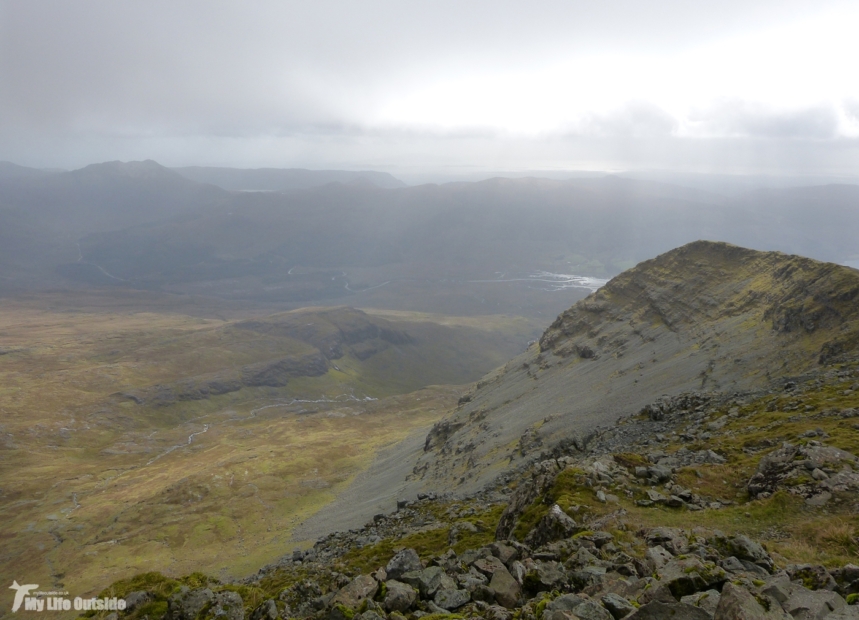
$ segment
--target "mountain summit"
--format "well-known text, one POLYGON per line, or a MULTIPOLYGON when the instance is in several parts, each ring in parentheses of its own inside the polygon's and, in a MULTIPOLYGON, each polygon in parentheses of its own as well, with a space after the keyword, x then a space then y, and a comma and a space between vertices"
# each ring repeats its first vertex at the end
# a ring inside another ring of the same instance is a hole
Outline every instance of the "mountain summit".
POLYGON ((592 431, 636 412, 663 394, 696 391, 737 391, 761 388, 779 377, 797 375, 837 359, 841 352, 854 349, 859 339, 859 272, 846 267, 776 252, 760 252, 716 242, 697 241, 644 262, 612 279, 606 286, 562 313, 529 350, 479 382, 475 391, 464 396, 458 411, 434 426, 414 467, 412 479, 427 488, 453 488, 469 493, 504 471, 518 466, 537 449, 549 452, 560 443, 585 442, 592 431))

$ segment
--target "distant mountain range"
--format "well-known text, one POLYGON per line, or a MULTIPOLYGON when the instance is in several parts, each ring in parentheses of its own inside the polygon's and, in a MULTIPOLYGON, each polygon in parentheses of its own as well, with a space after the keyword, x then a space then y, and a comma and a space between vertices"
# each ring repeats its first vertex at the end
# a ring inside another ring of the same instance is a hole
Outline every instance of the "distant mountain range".
POLYGON ((0 168, 0 291, 50 287, 123 287, 205 295, 279 304, 331 303, 462 314, 513 313, 548 319, 591 291, 585 288, 560 288, 533 276, 540 273, 610 277, 646 258, 697 239, 716 239, 767 250, 778 250, 841 263, 859 258, 859 185, 836 185, 754 190, 733 196, 660 182, 611 176, 565 180, 497 178, 479 182, 404 187, 387 174, 289 170, 169 169, 150 161, 97 164, 72 172, 38 173, 8 166, 0 168), (237 192, 188 179, 191 174, 242 189, 271 189, 293 179, 296 183, 287 191, 237 192), (325 183, 316 187, 298 187, 311 182, 325 183))
POLYGON ((224 189, 238 191, 280 191, 316 187, 331 183, 363 183, 384 188, 405 187, 404 183, 387 173, 371 171, 316 170, 271 168, 243 169, 219 167, 182 167, 171 169, 179 174, 193 181, 215 185, 224 189))

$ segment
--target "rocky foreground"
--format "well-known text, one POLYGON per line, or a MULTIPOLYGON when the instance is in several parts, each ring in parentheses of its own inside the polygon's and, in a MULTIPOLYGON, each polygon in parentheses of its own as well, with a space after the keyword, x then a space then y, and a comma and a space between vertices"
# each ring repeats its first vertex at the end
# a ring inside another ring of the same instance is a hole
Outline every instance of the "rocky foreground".
POLYGON ((124 596, 129 606, 120 617, 176 620, 312 618, 323 620, 378 620, 480 618, 488 620, 735 619, 823 619, 859 618, 859 458, 859 364, 851 362, 749 394, 693 393, 658 400, 614 426, 569 441, 545 454, 524 438, 519 448, 532 454, 532 463, 468 498, 424 496, 415 501, 400 501, 395 512, 378 515, 362 529, 332 534, 239 582, 225 583, 198 573, 177 580, 151 573, 112 585, 101 596, 124 596))

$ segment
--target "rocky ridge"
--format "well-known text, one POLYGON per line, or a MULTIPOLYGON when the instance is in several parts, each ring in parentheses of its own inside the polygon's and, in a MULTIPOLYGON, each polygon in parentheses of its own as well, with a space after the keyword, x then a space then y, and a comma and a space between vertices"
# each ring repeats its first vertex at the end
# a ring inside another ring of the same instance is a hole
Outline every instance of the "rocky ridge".
POLYGON ((457 411, 440 422, 429 435, 423 453, 416 457, 411 481, 415 491, 454 487, 464 493, 479 489, 499 473, 499 467, 516 470, 534 447, 551 448, 573 440, 570 428, 583 437, 664 395, 697 391, 744 392, 764 388, 777 377, 806 373, 835 362, 859 344, 859 272, 846 267, 773 252, 759 252, 722 243, 697 241, 637 265, 561 314, 529 350, 480 381, 472 392, 464 396, 457 411))
POLYGON ((530 445, 529 462, 467 498, 426 494, 415 500, 400 500, 393 512, 377 515, 362 528, 325 535, 312 548, 296 551, 241 582, 225 583, 197 574, 176 580, 152 574, 115 584, 102 595, 124 596, 132 603, 120 617, 177 620, 220 618, 259 620, 296 617, 323 620, 378 620, 483 618, 487 620, 587 620, 687 618, 706 620, 789 618, 832 620, 859 617, 859 566, 854 564, 859 545, 859 362, 853 361, 748 392, 693 392, 657 399, 610 427, 601 428, 544 452, 530 445))

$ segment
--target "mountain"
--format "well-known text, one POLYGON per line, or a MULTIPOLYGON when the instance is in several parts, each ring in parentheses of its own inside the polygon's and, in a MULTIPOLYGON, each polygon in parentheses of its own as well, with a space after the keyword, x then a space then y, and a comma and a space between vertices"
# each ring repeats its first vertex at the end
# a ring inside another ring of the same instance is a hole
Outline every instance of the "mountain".
POLYGON ((61 170, 49 169, 41 169, 22 166, 6 161, 0 161, 0 181, 14 179, 39 178, 53 175, 62 172, 61 170))
POLYGON ((226 191, 192 182, 151 160, 133 162, 109 162, 90 165, 82 169, 33 178, 22 178, 0 182, 0 205, 38 217, 44 226, 68 234, 81 235, 88 232, 117 229, 178 216, 199 206, 216 204, 227 196, 226 191))
POLYGON ((243 169, 219 167, 193 167, 172 168, 174 171, 186 178, 201 183, 212 184, 227 190, 240 191, 280 191, 311 188, 333 183, 365 183, 384 188, 402 187, 406 184, 387 173, 371 171, 313 170, 293 168, 289 169, 270 168, 250 169, 243 169))
MULTIPOLYGON (((310 519, 326 526, 311 537, 307 524, 293 533, 293 547, 259 568, 236 558, 219 574, 167 564, 160 572, 138 572, 102 588, 99 598, 121 598, 129 607, 116 616, 129 620, 313 618, 317 620, 443 619, 748 620, 807 618, 842 620, 859 618, 859 568, 853 563, 859 548, 859 306, 859 271, 804 258, 699 240, 628 270, 557 318, 531 350, 482 379, 417 447, 411 436, 355 478, 348 490, 310 519), (422 493, 395 478, 406 455, 425 455, 409 478, 423 482, 422 493)), ((159 500, 185 516, 214 510, 213 496, 229 497, 229 488, 269 449, 264 445, 225 475, 191 475, 168 488, 159 500)), ((196 544, 159 538, 160 547, 193 549, 218 536, 220 552, 238 535, 217 522, 196 530, 196 544)), ((145 536, 124 511, 100 532, 115 547, 145 536)), ((238 493, 262 502, 262 489, 280 488, 284 470, 268 465, 269 480, 257 478, 238 493)), ((241 507, 257 511, 256 522, 269 523, 280 507, 271 504, 262 514, 250 500, 241 507)), ((432 390, 423 390, 414 400, 433 399, 432 390)), ((263 331, 278 331, 279 318, 263 331)))
MULTIPOLYGON (((846 352, 856 352, 859 341, 859 270, 775 252, 759 252, 719 242, 698 241, 638 264, 560 315, 529 350, 481 379, 461 400, 457 410, 436 424, 420 446, 411 444, 389 454, 375 469, 376 476, 346 492, 340 501, 348 502, 357 522, 379 508, 379 489, 390 489, 402 497, 421 492, 445 490, 468 495, 527 462, 537 450, 550 454, 554 448, 584 444, 598 429, 637 412, 661 396, 689 392, 737 392, 761 388, 779 377, 797 375, 834 363, 846 352)), ((317 531, 312 519, 306 526, 307 533, 317 531)), ((334 527, 348 526, 345 519, 334 527)))

